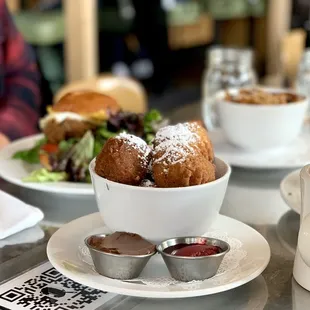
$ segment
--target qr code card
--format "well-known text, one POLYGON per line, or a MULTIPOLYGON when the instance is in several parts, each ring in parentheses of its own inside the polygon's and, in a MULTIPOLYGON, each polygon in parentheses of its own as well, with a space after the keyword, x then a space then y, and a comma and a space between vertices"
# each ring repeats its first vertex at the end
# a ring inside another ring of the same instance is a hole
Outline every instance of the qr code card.
POLYGON ((105 292, 79 284, 67 278, 53 268, 49 262, 43 264, 25 273, 20 276, 9 281, 0 286, 0 309, 19 310, 70 310, 81 309, 94 310, 118 295, 105 292))

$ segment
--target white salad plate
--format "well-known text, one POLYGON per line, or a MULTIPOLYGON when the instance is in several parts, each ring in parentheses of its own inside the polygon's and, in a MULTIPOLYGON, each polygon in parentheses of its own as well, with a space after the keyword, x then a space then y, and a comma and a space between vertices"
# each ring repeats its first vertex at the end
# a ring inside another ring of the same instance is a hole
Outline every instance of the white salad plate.
POLYGON ((300 168, 310 163, 310 146, 309 142, 310 138, 310 131, 309 125, 304 127, 302 132, 295 141, 286 147, 282 148, 260 151, 246 151, 231 144, 227 140, 222 129, 217 129, 209 133, 214 146, 214 150, 217 156, 231 165, 238 167, 256 169, 289 169, 300 168))
POLYGON ((27 182, 23 182, 22 179, 26 177, 33 171, 39 168, 39 165, 32 164, 26 163, 20 160, 12 159, 12 156, 18 151, 29 149, 33 147, 38 140, 42 139, 43 135, 41 134, 20 139, 10 144, 4 148, 0 152, 0 177, 9 182, 22 187, 47 192, 51 192, 59 194, 72 195, 95 195, 91 184, 84 183, 64 182, 31 183, 27 182))
POLYGON ((281 181, 280 188, 280 192, 283 199, 290 208, 299 214, 301 213, 301 200, 300 179, 300 169, 297 170, 290 173, 281 181))
POLYGON ((84 238, 92 234, 101 233, 109 233, 98 212, 75 220, 65 225, 52 235, 47 246, 47 254, 51 263, 56 269, 67 277, 81 284, 101 290, 130 296, 156 298, 181 298, 208 295, 229 290, 247 283, 261 274, 269 263, 270 257, 270 249, 266 239, 255 230, 243 223, 220 214, 212 227, 205 235, 211 237, 222 239, 230 244, 231 250, 225 257, 216 275, 212 278, 202 281, 195 281, 187 283, 175 281, 171 278, 164 262, 159 254, 153 256, 138 278, 127 281, 116 280, 99 275, 95 270, 88 250, 84 244, 84 238))

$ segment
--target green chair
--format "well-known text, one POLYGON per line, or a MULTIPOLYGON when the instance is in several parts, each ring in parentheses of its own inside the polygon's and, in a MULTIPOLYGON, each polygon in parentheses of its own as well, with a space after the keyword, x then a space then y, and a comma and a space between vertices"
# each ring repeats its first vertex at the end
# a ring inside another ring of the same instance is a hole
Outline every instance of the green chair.
POLYGON ((48 81, 53 92, 56 92, 64 82, 64 77, 62 56, 54 46, 57 44, 63 43, 65 35, 64 18, 61 10, 46 11, 44 12, 33 10, 27 10, 25 11, 21 11, 14 15, 14 19, 17 27, 24 37, 27 42, 35 47, 37 55, 43 74, 48 81))
POLYGON ((206 11, 208 11, 214 19, 221 20, 225 20, 237 18, 243 18, 252 16, 255 17, 259 17, 264 16, 266 9, 266 0, 251 0, 253 1, 245 0, 201 0, 201 2, 206 11))
POLYGON ((184 25, 188 25, 196 23, 200 16, 202 12, 202 8, 200 3, 195 1, 189 1, 191 2, 178 3, 173 10, 169 11, 167 14, 167 22, 169 26, 184 25))
MULTIPOLYGON (((55 47, 56 44, 63 43, 65 38, 65 29, 63 12, 59 10, 46 11, 26 10, 15 14, 14 19, 18 29, 23 35, 26 41, 35 47, 40 64, 44 75, 48 81, 53 92, 56 93, 63 84, 65 80, 63 66, 62 56, 55 47)), ((100 31, 122 34, 129 32, 132 26, 132 21, 125 20, 120 17, 117 9, 107 8, 98 12, 98 27, 100 31)))

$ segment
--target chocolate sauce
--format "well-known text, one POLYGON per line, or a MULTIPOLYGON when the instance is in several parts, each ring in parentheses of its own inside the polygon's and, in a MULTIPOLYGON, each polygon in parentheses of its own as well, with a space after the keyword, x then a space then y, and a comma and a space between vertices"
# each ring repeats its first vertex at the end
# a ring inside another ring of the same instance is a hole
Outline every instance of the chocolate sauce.
POLYGON ((193 257, 208 256, 217 254, 222 252, 222 250, 219 246, 208 245, 204 243, 201 244, 197 243, 190 244, 186 244, 182 243, 184 244, 179 244, 172 246, 169 247, 164 250, 164 253, 171 254, 176 256, 193 257))
POLYGON ((144 255, 152 253, 155 251, 155 245, 142 238, 140 235, 134 233, 120 232, 116 232, 112 234, 105 237, 96 236, 92 236, 89 241, 89 245, 98 250, 109 253, 123 255, 144 255))

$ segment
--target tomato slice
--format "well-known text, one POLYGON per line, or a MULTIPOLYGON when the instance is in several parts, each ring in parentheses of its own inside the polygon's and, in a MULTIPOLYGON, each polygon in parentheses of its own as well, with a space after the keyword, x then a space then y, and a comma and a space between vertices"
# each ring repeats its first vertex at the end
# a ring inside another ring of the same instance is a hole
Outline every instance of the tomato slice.
POLYGON ((59 150, 59 148, 57 144, 53 144, 49 143, 47 144, 45 144, 41 146, 41 150, 42 150, 47 153, 57 153, 59 150))

